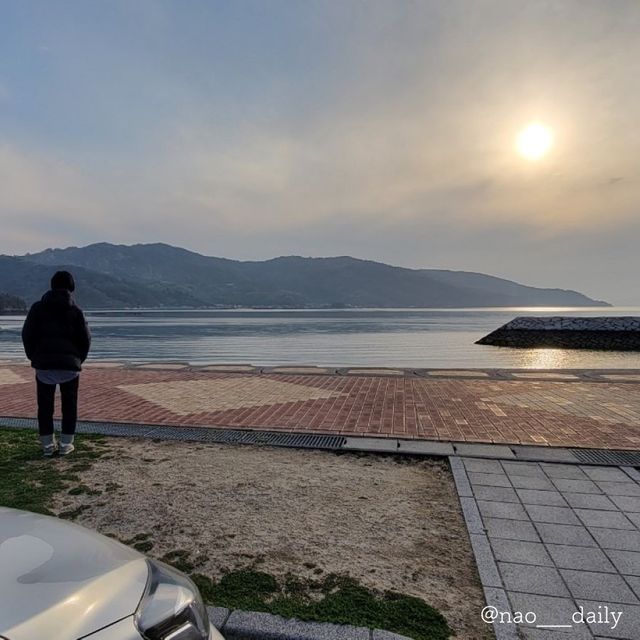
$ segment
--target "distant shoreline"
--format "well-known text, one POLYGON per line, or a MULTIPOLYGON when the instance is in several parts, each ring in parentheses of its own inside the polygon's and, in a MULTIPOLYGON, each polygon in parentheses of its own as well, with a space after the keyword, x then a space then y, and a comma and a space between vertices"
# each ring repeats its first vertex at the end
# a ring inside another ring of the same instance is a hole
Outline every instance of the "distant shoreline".
MULTIPOLYGON (((382 313, 405 312, 482 312, 547 313, 582 313, 607 309, 617 312, 628 311, 640 316, 640 305, 615 305, 607 303, 606 307, 602 306, 503 306, 471 307, 351 307, 338 308, 310 306, 306 307, 247 307, 243 306, 213 307, 198 306, 190 307, 181 306, 167 307, 102 307, 82 306, 83 310, 88 313, 201 313, 212 313, 235 312, 241 313, 258 312, 290 313, 299 312, 337 313, 346 312, 377 312, 382 313)), ((0 315, 11 316, 26 315, 30 304, 25 310, 0 310, 0 315)))
MULTIPOLYGON (((407 307, 396 307, 392 306, 378 307, 365 306, 333 307, 306 306, 302 307, 266 306, 197 306, 189 307, 185 306, 131 307, 102 307, 82 306, 83 310, 90 312, 214 312, 234 311, 241 312, 255 311, 294 312, 299 311, 330 312, 369 311, 373 312, 416 311, 513 311, 549 312, 570 311, 583 311, 598 310, 606 308, 613 309, 640 309, 640 307, 617 306, 609 303, 601 305, 569 306, 523 306, 449 307, 427 307, 423 306, 407 307)), ((8 315, 25 314, 27 310, 0 311, 0 313, 8 315)))

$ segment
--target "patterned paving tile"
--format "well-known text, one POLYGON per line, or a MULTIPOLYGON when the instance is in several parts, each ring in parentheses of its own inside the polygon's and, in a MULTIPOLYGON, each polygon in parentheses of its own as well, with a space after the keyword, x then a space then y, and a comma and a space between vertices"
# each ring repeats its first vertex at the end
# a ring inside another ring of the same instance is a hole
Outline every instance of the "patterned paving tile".
POLYGON ((470 370, 466 371, 464 370, 432 370, 428 372, 429 376, 438 377, 445 377, 464 378, 468 377, 473 378, 484 377, 488 377, 489 375, 487 372, 470 370))
POLYGON ((573 374, 561 373, 537 372, 515 372, 511 374, 514 378, 531 379, 537 379, 560 380, 573 380, 577 379, 577 376, 573 374))
MULTIPOLYGON (((89 367, 81 374, 80 419, 98 421, 264 429, 319 433, 476 443, 608 448, 640 450, 640 384, 593 381, 568 382, 390 375, 387 369, 375 370, 377 375, 346 375, 293 373, 259 374, 244 364, 181 369, 145 369, 137 367, 89 367)), ((18 364, 1 367, 0 416, 35 417, 35 391, 32 371, 28 366, 18 364), (15 384, 29 380, 32 384, 21 384, 17 394, 15 384)))
POLYGON ((210 365, 204 366, 199 368, 199 370, 204 371, 235 372, 251 372, 255 371, 255 367, 251 365, 236 365, 231 364, 227 365, 210 365))
POLYGON ((403 376, 405 372, 399 369, 389 369, 381 368, 377 369, 373 368, 366 369, 349 369, 347 372, 348 375, 380 375, 399 376, 403 376))
POLYGON ((28 380, 8 369, 0 369, 0 385, 12 385, 24 383, 28 382, 28 380))
POLYGON ((145 363, 137 365, 137 368, 144 369, 148 369, 155 370, 153 369, 164 370, 179 370, 187 368, 187 364, 175 363, 145 363))
POLYGON ((86 368, 121 368, 124 364, 121 362, 97 361, 93 362, 88 362, 83 366, 86 368))
POLYGON ((604 422, 619 422, 623 419, 640 417, 640 388, 627 385, 626 389, 587 383, 578 383, 570 385, 562 385, 560 389, 538 390, 525 390, 514 393, 497 395, 492 397, 493 402, 500 405, 510 405, 530 409, 551 409, 555 412, 563 414, 589 418, 604 422))
POLYGON ((316 367, 277 367, 273 369, 270 372, 277 373, 300 374, 327 373, 330 371, 326 368, 316 367))
POLYGON ((344 394, 331 391, 258 377, 243 377, 212 380, 174 381, 120 386, 119 389, 134 394, 147 401, 153 403, 179 415, 197 414, 203 412, 243 408, 339 397, 344 394))

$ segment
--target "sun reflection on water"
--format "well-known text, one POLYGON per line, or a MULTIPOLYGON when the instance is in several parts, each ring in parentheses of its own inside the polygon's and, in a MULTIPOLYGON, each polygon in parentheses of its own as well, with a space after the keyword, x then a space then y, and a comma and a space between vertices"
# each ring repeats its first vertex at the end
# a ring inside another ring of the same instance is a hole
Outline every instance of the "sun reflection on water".
POLYGON ((568 355, 567 350, 554 348, 536 348, 523 350, 521 365, 523 368, 542 369, 558 369, 565 368, 568 360, 568 355))

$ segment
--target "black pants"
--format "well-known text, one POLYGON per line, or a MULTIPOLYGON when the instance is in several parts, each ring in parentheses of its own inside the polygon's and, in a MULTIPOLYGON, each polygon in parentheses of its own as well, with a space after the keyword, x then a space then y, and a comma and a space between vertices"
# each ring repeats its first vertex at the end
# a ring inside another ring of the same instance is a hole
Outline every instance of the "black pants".
MULTIPOLYGON (((62 421, 61 428, 62 433, 71 435, 75 434, 77 418, 77 405, 79 381, 79 375, 77 377, 68 382, 60 384, 62 421)), ((53 435, 54 427, 53 419, 56 385, 51 385, 43 383, 36 378, 37 386, 38 421, 40 436, 53 435)))

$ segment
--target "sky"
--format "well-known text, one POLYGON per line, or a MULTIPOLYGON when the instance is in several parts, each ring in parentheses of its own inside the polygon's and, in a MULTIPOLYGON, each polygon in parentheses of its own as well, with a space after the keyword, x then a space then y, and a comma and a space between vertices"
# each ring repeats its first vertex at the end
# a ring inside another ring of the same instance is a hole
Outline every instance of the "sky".
POLYGON ((116 243, 165 242, 207 254, 238 259, 264 259, 282 255, 324 256, 349 255, 410 267, 479 271, 538 286, 570 288, 621 305, 639 305, 640 171, 640 3, 636 0, 228 0, 138 0, 70 1, 0 0, 0 253, 15 254, 103 241, 116 243), (553 145, 541 159, 531 161, 517 152, 516 137, 530 122, 542 122, 553 135, 553 145))

